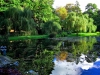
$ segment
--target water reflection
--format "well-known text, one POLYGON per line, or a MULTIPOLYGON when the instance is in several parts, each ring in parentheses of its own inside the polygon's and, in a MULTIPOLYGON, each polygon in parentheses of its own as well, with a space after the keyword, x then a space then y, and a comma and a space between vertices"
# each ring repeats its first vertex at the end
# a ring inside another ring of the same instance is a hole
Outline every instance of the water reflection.
POLYGON ((62 50, 59 55, 58 53, 58 56, 55 57, 53 61, 54 63, 54 68, 51 73, 50 75, 100 75, 100 70, 99 72, 100 68, 100 58, 98 57, 95 62, 90 62, 92 63, 87 62, 85 57, 88 57, 86 55, 82 54, 80 55, 82 56, 78 57, 79 61, 77 65, 75 62, 75 61, 68 62, 70 61, 66 60, 66 57, 68 60, 68 56, 65 56, 69 54, 64 54, 67 52, 65 51, 63 52, 62 50))
POLYGON ((3 45, 5 45, 6 43, 8 48, 7 51, 7 55, 13 58, 14 59, 18 60, 20 62, 19 66, 20 64, 19 70, 24 73, 25 72, 30 70, 30 69, 34 70, 34 71, 39 73, 39 75, 49 75, 52 69, 53 69, 53 65, 54 65, 52 61, 54 57, 54 55, 55 55, 61 51, 67 51, 69 54, 69 61, 73 61, 75 60, 77 64, 79 62, 78 58, 82 53, 87 55, 86 59, 88 62, 92 62, 96 60, 96 59, 100 54, 100 42, 97 40, 100 39, 100 37, 60 37, 62 38, 58 38, 38 39, 39 40, 31 39, 25 40, 9 41, 8 41, 4 43, 3 41, 3 45), (7 44, 7 43, 8 43, 10 44, 7 44))

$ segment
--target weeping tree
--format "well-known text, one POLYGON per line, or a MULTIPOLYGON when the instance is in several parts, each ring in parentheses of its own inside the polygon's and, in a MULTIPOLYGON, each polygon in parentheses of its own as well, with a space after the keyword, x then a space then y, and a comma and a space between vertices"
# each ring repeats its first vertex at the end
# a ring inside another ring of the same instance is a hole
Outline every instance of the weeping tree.
POLYGON ((2 25, 1 23, 1 26, 5 26, 6 29, 9 34, 9 32, 12 28, 13 29, 15 34, 21 35, 21 34, 24 30, 25 35, 28 35, 37 34, 37 32, 35 28, 35 23, 33 17, 32 19, 33 14, 31 10, 28 8, 24 8, 23 10, 16 8, 9 8, 6 12, 5 10, 4 16, 4 20, 1 21, 2 25))
POLYGON ((9 32, 12 26, 12 22, 7 18, 8 19, 4 19, 3 22, 2 20, 0 25, 1 31, 0 35, 1 34, 2 35, 9 35, 9 32))
POLYGON ((93 24, 93 19, 91 17, 88 21, 88 32, 95 32, 97 28, 97 26, 93 24))
POLYGON ((82 31, 82 20, 79 20, 82 18, 78 17, 77 17, 75 22, 75 26, 74 27, 76 33, 77 31, 77 33, 82 31))
POLYGON ((74 30, 76 31, 74 32, 87 32, 87 29, 88 21, 85 17, 84 15, 80 15, 82 16, 77 16, 76 18, 74 30))
POLYGON ((33 17, 32 19, 33 14, 31 10, 29 8, 25 8, 22 13, 21 22, 21 30, 24 30, 25 31, 25 35, 30 35, 37 34, 36 27, 35 29, 36 25, 35 27, 36 23, 34 21, 33 17))
POLYGON ((53 32, 54 32, 58 33, 61 29, 61 25, 57 22, 49 21, 45 23, 43 27, 43 30, 44 34, 49 34, 53 32))
POLYGON ((83 32, 95 32, 97 27, 95 27, 97 26, 93 24, 93 20, 94 21, 92 18, 88 18, 90 17, 86 14, 77 15, 75 12, 70 12, 68 15, 68 16, 65 21, 67 22, 65 25, 66 31, 71 32, 78 32, 76 33, 83 32))
POLYGON ((21 30, 24 30, 25 31, 25 34, 32 34, 30 33, 34 34, 38 34, 36 33, 40 34, 41 26, 42 28, 45 22, 53 20, 54 22, 55 18, 55 17, 53 13, 54 12, 52 7, 53 3, 54 0, 42 0, 42 3, 41 0, 16 0, 18 1, 14 0, 1 0, 0 2, 1 8, 0 6, 0 11, 6 11, 5 18, 9 19, 11 23, 10 29, 14 29, 14 33, 15 32, 17 31, 20 35, 21 30), (26 31, 29 31, 27 30, 31 30, 31 31, 27 33, 26 31))
POLYGON ((74 12, 70 12, 68 15, 68 16, 65 21, 66 21, 66 25, 65 23, 64 28, 65 28, 67 32, 73 32, 74 27, 75 25, 76 17, 76 13, 74 12))
POLYGON ((94 21, 91 17, 90 19, 88 14, 84 14, 84 17, 88 20, 84 21, 87 22, 87 32, 95 32, 97 28, 97 27, 98 26, 94 25, 94 21))
POLYGON ((12 25, 10 28, 15 30, 14 31, 14 32, 19 31, 20 33, 20 19, 22 11, 20 9, 14 8, 9 8, 5 13, 5 18, 7 18, 11 21, 12 25))

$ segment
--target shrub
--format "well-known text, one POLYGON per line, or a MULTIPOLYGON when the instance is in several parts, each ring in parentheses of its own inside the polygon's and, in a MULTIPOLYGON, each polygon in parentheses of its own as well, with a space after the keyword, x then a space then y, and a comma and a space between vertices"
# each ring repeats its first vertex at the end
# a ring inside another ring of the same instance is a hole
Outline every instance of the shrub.
POLYGON ((57 36, 57 33, 55 32, 51 32, 53 33, 49 34, 49 37, 52 38, 57 36))
POLYGON ((67 36, 67 32, 63 32, 59 35, 62 36, 67 36))
POLYGON ((96 32, 99 37, 100 33, 100 32, 96 32))

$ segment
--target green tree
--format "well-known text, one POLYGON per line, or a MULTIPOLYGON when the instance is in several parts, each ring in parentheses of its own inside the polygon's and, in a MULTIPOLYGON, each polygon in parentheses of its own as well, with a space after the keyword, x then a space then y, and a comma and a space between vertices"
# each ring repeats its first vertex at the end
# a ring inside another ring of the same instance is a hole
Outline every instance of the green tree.
POLYGON ((64 27, 64 29, 65 27, 67 31, 70 32, 78 32, 76 33, 81 32, 95 32, 97 27, 95 27, 97 26, 93 24, 93 20, 94 21, 92 18, 88 18, 90 17, 86 14, 77 15, 76 12, 70 12, 68 15, 68 16, 65 21, 66 22, 67 22, 64 27))
POLYGON ((33 18, 36 24, 36 28, 40 35, 41 33, 40 32, 42 28, 44 23, 48 21, 54 20, 53 10, 52 6, 53 2, 53 0, 41 0, 43 1, 39 0, 34 0, 33 5, 33 9, 32 10, 33 14, 33 18))
POLYGON ((97 31, 100 31, 100 20, 99 22, 100 18, 100 11, 99 9, 96 16, 94 16, 93 20, 94 18, 94 23, 97 27, 97 31))
POLYGON ((67 9, 69 13, 70 12, 74 11, 74 7, 75 9, 74 4, 66 4, 65 9, 66 7, 66 11, 67 9))
POLYGON ((49 34, 54 32, 59 33, 57 32, 61 31, 61 25, 57 22, 49 21, 45 23, 43 28, 43 32, 46 34, 49 34))
POLYGON ((10 8, 13 7, 20 8, 21 6, 21 0, 0 0, 0 11, 5 11, 10 8))
POLYGON ((75 29, 75 32, 87 32, 88 19, 85 17, 87 15, 80 15, 82 16, 77 16, 76 18, 75 25, 74 29, 75 27, 74 31, 75 29))
POLYGON ((90 14, 89 15, 89 17, 92 18, 96 15, 97 15, 97 11, 98 11, 97 5, 92 3, 88 3, 85 8, 86 9, 84 13, 90 14))
POLYGON ((65 24, 64 27, 68 32, 73 32, 74 27, 75 25, 76 17, 76 13, 74 12, 70 12, 68 15, 68 16, 65 21, 67 22, 66 26, 65 24))
POLYGON ((74 9, 77 14, 78 12, 78 16, 80 12, 81 14, 81 10, 80 5, 78 1, 76 1, 75 4, 75 8, 74 9))
POLYGON ((34 24, 35 25, 34 19, 32 18, 32 14, 33 15, 31 10, 26 8, 24 8, 24 10, 19 9, 15 8, 10 8, 6 11, 5 12, 5 20, 3 21, 5 24, 9 32, 11 28, 12 29, 13 29, 16 34, 18 34, 16 33, 17 31, 18 33, 19 34, 21 34, 21 31, 25 31, 26 36, 27 35, 30 35, 34 33, 35 35, 36 32, 34 24))
POLYGON ((74 12, 78 13, 78 16, 80 12, 81 13, 80 5, 78 1, 77 0, 75 4, 70 4, 72 3, 66 4, 66 6, 65 7, 69 14, 69 12, 74 12))
POLYGON ((23 12, 22 10, 22 15, 20 19, 20 23, 21 29, 19 30, 24 30, 25 32, 26 30, 25 35, 30 35, 37 34, 37 32, 35 26, 36 24, 33 18, 31 17, 33 16, 32 11, 28 8, 24 8, 23 12))
MULTIPOLYGON (((98 17, 97 19, 98 15, 97 17, 98 13, 98 8, 96 4, 94 3, 88 3, 85 8, 86 9, 84 13, 88 14, 90 18, 92 18, 94 20, 93 23, 94 24, 98 26, 97 28, 99 27, 98 24, 98 19, 97 21, 98 17)), ((95 28, 96 28, 96 27, 95 26, 95 28)), ((100 29, 98 29, 98 30, 99 30, 100 29)))

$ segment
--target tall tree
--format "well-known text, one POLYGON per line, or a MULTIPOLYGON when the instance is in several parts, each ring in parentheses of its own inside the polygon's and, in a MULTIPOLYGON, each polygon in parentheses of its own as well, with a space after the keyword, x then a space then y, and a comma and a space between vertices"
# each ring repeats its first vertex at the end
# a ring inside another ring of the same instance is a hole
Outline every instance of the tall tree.
POLYGON ((65 21, 67 22, 66 26, 65 24, 64 27, 68 32, 73 32, 74 27, 75 25, 76 17, 76 13, 74 12, 70 12, 68 15, 68 16, 65 21))
POLYGON ((35 8, 32 9, 33 13, 33 17, 35 22, 36 22, 36 27, 37 31, 41 31, 42 27, 43 27, 43 23, 48 22, 46 21, 50 21, 54 19, 53 14, 53 10, 52 5, 54 0, 41 0, 43 1, 39 0, 34 0, 33 7, 35 8))
POLYGON ((74 7, 75 9, 74 4, 66 4, 66 6, 65 7, 68 12, 70 12, 74 11, 74 7))
POLYGON ((75 4, 66 4, 66 6, 65 7, 68 12, 75 12, 79 14, 80 13, 81 13, 80 5, 78 1, 77 0, 75 4))
POLYGON ((97 25, 97 31, 100 31, 100 10, 98 10, 97 14, 94 18, 94 24, 97 25))
POLYGON ((67 18, 66 19, 67 24, 63 27, 66 28, 68 32, 78 32, 76 33, 81 32, 95 32, 96 31, 96 27, 93 23, 94 20, 93 19, 88 17, 89 16, 85 14, 80 16, 81 15, 76 15, 76 12, 73 12, 69 13, 67 18))
POLYGON ((96 4, 92 3, 88 3, 85 8, 86 9, 84 13, 88 14, 90 18, 92 18, 94 20, 93 23, 94 24, 98 26, 97 28, 97 30, 99 30, 98 27, 99 28, 98 15, 98 9, 96 4))
POLYGON ((81 10, 80 5, 78 1, 76 1, 75 6, 75 12, 80 13, 81 13, 81 10))
POLYGON ((88 3, 85 8, 86 9, 84 13, 90 14, 89 15, 89 17, 93 18, 96 14, 97 16, 97 13, 98 9, 96 4, 92 3, 88 3))
POLYGON ((54 32, 59 33, 57 32, 61 31, 61 25, 57 22, 49 21, 45 23, 43 29, 43 30, 45 34, 49 34, 54 32))

